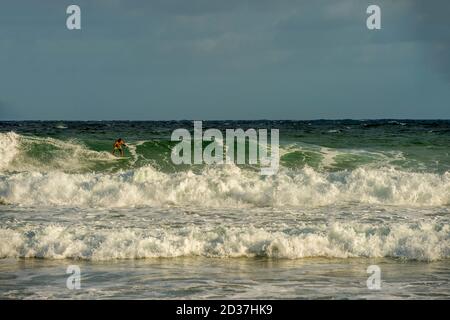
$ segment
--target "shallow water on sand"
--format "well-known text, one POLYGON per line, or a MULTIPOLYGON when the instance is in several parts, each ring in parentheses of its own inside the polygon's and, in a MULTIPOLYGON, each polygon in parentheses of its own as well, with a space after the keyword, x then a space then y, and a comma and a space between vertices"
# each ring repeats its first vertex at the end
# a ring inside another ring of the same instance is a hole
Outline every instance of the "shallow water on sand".
POLYGON ((402 261, 391 259, 335 259, 313 258, 297 260, 281 260, 266 258, 244 258, 226 259, 191 257, 181 258, 156 258, 140 260, 124 260, 104 262, 61 260, 25 259, 0 259, 0 298, 5 299, 181 299, 425 299, 450 299, 450 261, 431 262, 402 261), (368 290, 366 283, 368 276, 366 272, 367 266, 376 264, 381 267, 381 290, 368 290), (73 264, 79 265, 81 272, 81 288, 77 290, 69 290, 66 286, 67 275, 66 268, 73 264))

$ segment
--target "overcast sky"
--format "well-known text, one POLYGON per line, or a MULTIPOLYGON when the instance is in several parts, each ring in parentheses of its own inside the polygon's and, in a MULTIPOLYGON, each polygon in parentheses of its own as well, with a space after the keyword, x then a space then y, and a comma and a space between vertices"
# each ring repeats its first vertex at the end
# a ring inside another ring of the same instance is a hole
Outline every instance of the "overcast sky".
POLYGON ((339 118, 450 118, 450 0, 323 0, 313 1, 291 0, 85 0, 2 0, 0 6, 0 119, 107 120, 113 119, 146 120, 181 119, 302 119, 339 118), (378 4, 382 11, 382 30, 370 32, 366 27, 366 10, 369 4, 378 4), (81 6, 82 30, 69 31, 66 27, 66 9, 71 3, 81 6))

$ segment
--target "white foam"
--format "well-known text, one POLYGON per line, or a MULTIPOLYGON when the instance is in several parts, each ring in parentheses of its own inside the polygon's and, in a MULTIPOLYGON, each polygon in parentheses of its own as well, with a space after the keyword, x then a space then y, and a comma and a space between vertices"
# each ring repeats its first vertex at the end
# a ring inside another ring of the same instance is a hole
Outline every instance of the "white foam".
POLYGON ((274 177, 262 177, 256 172, 242 170, 234 166, 227 165, 220 167, 205 168, 199 175, 189 171, 169 174, 158 171, 150 166, 114 174, 99 173, 75 174, 60 172, 25 172, 6 175, 0 175, 0 198, 7 203, 30 206, 116 207, 176 205, 210 207, 240 207, 244 206, 259 207, 316 207, 325 205, 350 203, 377 204, 414 207, 445 206, 450 204, 450 173, 440 174, 404 172, 393 169, 375 169, 361 168, 351 171, 331 172, 319 172, 307 167, 301 170, 291 171, 283 169, 274 177))
POLYGON ((191 226, 180 229, 91 229, 84 227, 43 226, 18 230, 0 229, 0 258, 13 257, 60 259, 66 258, 95 260, 134 259, 161 257, 199 256, 227 258, 232 257, 250 257, 261 256, 265 257, 294 259, 310 257, 329 257, 338 258, 361 257, 390 257, 429 261, 450 258, 450 227, 427 224, 411 226, 404 224, 394 224, 390 226, 375 227, 367 225, 349 224, 334 224, 315 232, 296 235, 292 235, 282 232, 272 232, 252 227, 226 227, 207 229, 191 226))
POLYGON ((342 158, 352 156, 355 160, 360 159, 366 162, 364 165, 360 164, 357 165, 369 168, 393 167, 392 163, 398 162, 400 160, 405 162, 406 159, 401 151, 371 151, 360 149, 345 149, 329 148, 312 144, 296 142, 296 143, 287 145, 280 147, 280 154, 281 158, 286 155, 293 152, 310 152, 319 155, 321 159, 317 167, 323 170, 333 169, 337 167, 339 163, 339 159, 344 159, 342 158))
POLYGON ((12 131, 7 133, 0 133, 0 144, 2 147, 2 151, 0 155, 0 171, 6 169, 14 158, 16 157, 19 152, 20 136, 12 131))

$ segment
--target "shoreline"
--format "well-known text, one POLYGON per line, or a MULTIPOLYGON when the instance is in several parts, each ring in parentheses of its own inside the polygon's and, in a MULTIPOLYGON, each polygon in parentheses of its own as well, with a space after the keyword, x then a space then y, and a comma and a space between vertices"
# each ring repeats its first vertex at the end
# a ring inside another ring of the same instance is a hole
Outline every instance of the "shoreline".
POLYGON ((188 257, 184 258, 160 258, 101 262, 69 260, 25 259, 0 259, 0 299, 247 299, 397 299, 450 298, 450 259, 432 262, 405 261, 385 258, 374 259, 362 258, 339 259, 319 258, 309 258, 293 260, 282 260, 263 258, 215 258, 188 257), (66 289, 66 280, 69 275, 65 273, 67 265, 79 265, 81 272, 81 287, 78 291, 66 289), (366 285, 367 275, 367 266, 377 264, 382 269, 380 290, 369 290, 366 285))

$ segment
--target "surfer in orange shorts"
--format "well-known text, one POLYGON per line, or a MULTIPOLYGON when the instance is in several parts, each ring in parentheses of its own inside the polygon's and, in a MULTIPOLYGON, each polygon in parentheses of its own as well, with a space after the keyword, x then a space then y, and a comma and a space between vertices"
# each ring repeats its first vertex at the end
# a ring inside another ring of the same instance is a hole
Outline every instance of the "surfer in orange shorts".
POLYGON ((118 151, 119 151, 122 158, 124 156, 124 152, 122 146, 128 147, 127 146, 122 138, 120 138, 116 140, 113 146, 113 149, 112 154, 115 155, 115 152, 118 151))

